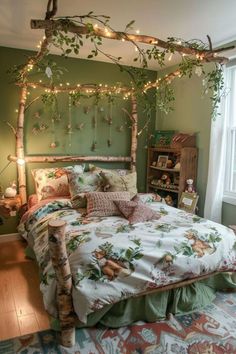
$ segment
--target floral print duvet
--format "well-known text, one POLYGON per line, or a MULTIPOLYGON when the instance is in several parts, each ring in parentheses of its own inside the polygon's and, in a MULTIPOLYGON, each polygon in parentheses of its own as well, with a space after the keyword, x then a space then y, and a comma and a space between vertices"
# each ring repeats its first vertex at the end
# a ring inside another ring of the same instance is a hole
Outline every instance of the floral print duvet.
POLYGON ((157 202, 150 203, 149 206, 161 214, 161 218, 154 221, 130 225, 127 220, 121 217, 100 217, 86 218, 79 211, 72 208, 69 199, 51 201, 28 212, 23 218, 19 227, 21 233, 33 248, 41 271, 41 290, 43 294, 45 306, 49 313, 55 317, 57 316, 55 300, 56 286, 56 280, 49 254, 48 244, 47 223, 52 218, 59 218, 66 221, 66 243, 73 279, 73 300, 75 310, 81 322, 86 323, 87 315, 101 309, 105 306, 139 294, 150 289, 157 288, 217 271, 236 271, 236 238, 233 231, 224 226, 157 202))

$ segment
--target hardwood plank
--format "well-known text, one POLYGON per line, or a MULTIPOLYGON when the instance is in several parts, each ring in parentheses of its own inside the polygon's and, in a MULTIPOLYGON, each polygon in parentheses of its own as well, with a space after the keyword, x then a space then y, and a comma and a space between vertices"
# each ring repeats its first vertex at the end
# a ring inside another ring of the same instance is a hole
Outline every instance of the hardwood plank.
POLYGON ((18 316, 18 319, 20 331, 20 335, 25 335, 27 334, 36 332, 40 330, 38 324, 36 317, 34 313, 31 314, 22 316, 18 316))
POLYGON ((8 312, 15 311, 15 306, 14 299, 12 291, 11 283, 8 276, 7 275, 7 271, 4 275, 4 272, 0 272, 0 285, 1 283, 0 290, 0 317, 2 313, 6 313, 8 312))
POLYGON ((15 337, 20 336, 20 329, 17 316, 15 311, 11 311, 11 312, 1 314, 0 327, 0 340, 4 340, 15 337))
POLYGON ((44 308, 43 299, 39 287, 40 284, 37 264, 31 260, 26 260, 24 254, 25 243, 20 241, 12 241, 1 245, 0 250, 0 328, 0 340, 14 337, 32 332, 48 329, 50 328, 50 322, 49 317, 44 308), (7 322, 7 329, 4 327, 7 322))
POLYGON ((15 303, 16 311, 18 316, 30 314, 34 313, 35 310, 38 306, 38 298, 41 298, 41 294, 39 289, 39 285, 38 274, 37 266, 33 263, 19 263, 18 267, 12 272, 11 277, 12 290, 15 303))

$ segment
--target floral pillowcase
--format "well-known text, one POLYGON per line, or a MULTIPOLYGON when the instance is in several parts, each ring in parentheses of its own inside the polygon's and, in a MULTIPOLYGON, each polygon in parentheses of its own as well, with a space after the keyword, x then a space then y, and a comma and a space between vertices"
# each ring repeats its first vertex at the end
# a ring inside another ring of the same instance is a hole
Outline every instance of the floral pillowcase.
POLYGON ((86 193, 93 192, 98 192, 102 191, 102 179, 99 173, 95 171, 91 171, 80 173, 76 171, 68 171, 69 189, 71 197, 72 206, 75 208, 85 208, 87 204, 86 193))
POLYGON ((83 173, 84 169, 84 165, 74 165, 76 166, 71 166, 59 168, 53 168, 35 169, 31 170, 32 175, 35 183, 35 188, 38 200, 38 201, 52 197, 70 196, 67 172, 74 171, 78 173, 83 173))

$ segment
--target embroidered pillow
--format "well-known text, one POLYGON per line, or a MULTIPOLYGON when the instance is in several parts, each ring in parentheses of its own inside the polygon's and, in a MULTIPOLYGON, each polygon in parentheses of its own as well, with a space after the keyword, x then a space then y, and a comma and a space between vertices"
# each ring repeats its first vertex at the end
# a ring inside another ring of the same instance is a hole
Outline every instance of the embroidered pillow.
POLYGON ((131 173, 131 171, 127 169, 107 169, 96 166, 92 164, 89 164, 89 169, 90 171, 103 172, 109 172, 118 174, 120 176, 124 176, 130 173, 131 173))
POLYGON ((117 200, 119 201, 114 201, 117 207, 125 218, 132 224, 148 221, 152 220, 156 220, 160 218, 160 214, 159 214, 146 205, 140 202, 135 201, 131 201, 117 200))
POLYGON ((38 201, 52 197, 69 196, 69 188, 67 175, 67 171, 74 171, 82 173, 84 169, 84 165, 74 165, 76 166, 71 166, 59 168, 51 168, 35 169, 31 170, 32 175, 35 183, 35 188, 38 200, 38 201))
POLYGON ((126 191, 130 192, 131 197, 135 196, 137 193, 137 173, 133 172, 123 176, 121 176, 116 173, 115 173, 108 171, 107 172, 103 171, 99 174, 102 176, 103 180, 104 190, 109 192, 126 191))
POLYGON ((80 173, 73 171, 69 171, 68 173, 69 187, 71 198, 72 206, 75 208, 85 208, 87 203, 86 197, 86 193, 93 192, 97 192, 102 191, 102 179, 99 173, 94 171, 91 171, 80 173))
POLYGON ((130 193, 128 192, 97 192, 93 193, 88 193, 86 194, 87 200, 87 215, 88 217, 97 216, 109 216, 120 215, 120 211, 119 210, 114 203, 114 201, 119 200, 129 201, 130 199, 130 193))

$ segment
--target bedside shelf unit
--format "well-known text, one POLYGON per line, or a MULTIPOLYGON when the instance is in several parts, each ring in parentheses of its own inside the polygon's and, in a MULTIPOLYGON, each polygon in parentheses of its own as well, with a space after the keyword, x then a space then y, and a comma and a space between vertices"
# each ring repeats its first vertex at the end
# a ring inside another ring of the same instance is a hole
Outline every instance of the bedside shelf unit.
POLYGON ((19 195, 16 195, 16 196, 12 198, 8 198, 0 199, 0 215, 3 217, 7 218, 11 216, 15 216, 17 212, 20 208, 22 204, 21 201, 21 199, 19 195))
POLYGON ((190 178, 194 180, 194 184, 196 184, 197 170, 197 148, 193 147, 173 148, 164 148, 148 148, 147 175, 147 192, 155 192, 164 197, 170 194, 175 203, 175 206, 177 206, 181 195, 184 191, 186 186, 186 180, 190 178), (159 155, 168 157, 168 160, 172 161, 174 166, 177 160, 177 158, 180 163, 180 169, 169 168, 153 165, 153 162, 157 164, 158 159, 159 155), (171 185, 160 184, 156 181, 160 180, 163 174, 167 174, 171 181, 171 185))

